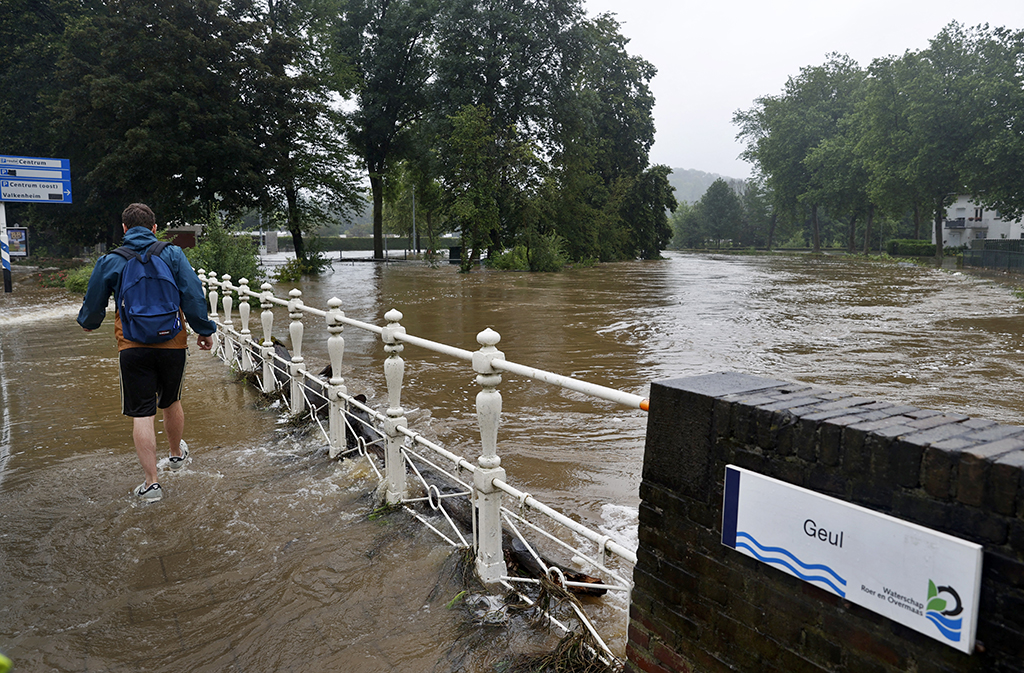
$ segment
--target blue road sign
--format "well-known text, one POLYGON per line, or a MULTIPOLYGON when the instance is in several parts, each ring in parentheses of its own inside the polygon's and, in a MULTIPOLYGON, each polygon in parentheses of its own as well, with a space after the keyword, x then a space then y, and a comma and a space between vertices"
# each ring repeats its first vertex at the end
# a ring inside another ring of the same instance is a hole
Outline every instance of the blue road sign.
POLYGON ((54 203, 72 203, 71 184, 70 180, 38 180, 16 179, 0 179, 0 201, 9 202, 54 203))
POLYGON ((14 156, 0 155, 0 167, 7 168, 11 167, 36 168, 53 168, 66 170, 70 170, 70 163, 68 159, 42 158, 14 156))
POLYGON ((72 193, 70 175, 70 163, 68 159, 24 157, 0 155, 0 202, 61 203, 72 203, 72 193))

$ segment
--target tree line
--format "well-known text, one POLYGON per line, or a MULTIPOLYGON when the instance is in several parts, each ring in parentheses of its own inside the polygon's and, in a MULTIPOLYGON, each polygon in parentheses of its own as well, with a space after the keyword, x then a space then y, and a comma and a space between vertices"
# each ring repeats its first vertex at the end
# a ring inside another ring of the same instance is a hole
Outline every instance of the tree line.
POLYGON ((267 225, 290 230, 299 258, 307 254, 306 236, 318 226, 372 206, 375 256, 382 257, 385 217, 407 233, 404 203, 415 202, 417 233, 429 239, 451 231, 462 236, 467 266, 484 254, 519 247, 527 252, 556 244, 571 260, 656 258, 672 237, 667 213, 676 207, 665 166, 651 166, 647 157, 654 138, 650 84, 655 68, 631 53, 612 15, 587 17, 581 0, 15 0, 0 15, 0 153, 67 158, 72 162, 73 206, 16 206, 38 236, 66 244, 113 243, 120 235, 119 212, 130 201, 149 202, 164 221, 193 222, 221 214, 258 213, 267 225))
POLYGON ((804 233, 816 252, 822 245, 823 222, 828 222, 827 236, 852 252, 877 240, 880 219, 916 238, 930 238, 929 223, 934 227, 937 255, 942 256, 942 226, 947 206, 960 194, 970 194, 974 201, 1009 218, 1024 217, 1024 55, 1024 31, 982 26, 967 28, 952 22, 930 41, 927 49, 876 59, 865 70, 846 55, 831 54, 823 65, 802 68, 797 76, 789 78, 780 94, 763 96, 733 117, 746 148, 742 156, 754 165, 754 175, 740 194, 730 193, 724 182, 711 187, 699 203, 676 213, 677 245, 726 239, 748 245, 768 245, 804 233))

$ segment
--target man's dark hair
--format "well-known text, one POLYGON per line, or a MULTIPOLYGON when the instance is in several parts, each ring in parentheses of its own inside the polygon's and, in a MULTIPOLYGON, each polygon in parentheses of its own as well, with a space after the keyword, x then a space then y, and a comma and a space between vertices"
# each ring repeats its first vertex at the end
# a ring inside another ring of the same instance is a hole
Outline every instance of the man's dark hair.
POLYGON ((144 227, 150 230, 155 223, 155 216, 153 212, 147 205, 140 203, 133 203, 126 208, 122 214, 122 222, 129 229, 133 227, 144 227))

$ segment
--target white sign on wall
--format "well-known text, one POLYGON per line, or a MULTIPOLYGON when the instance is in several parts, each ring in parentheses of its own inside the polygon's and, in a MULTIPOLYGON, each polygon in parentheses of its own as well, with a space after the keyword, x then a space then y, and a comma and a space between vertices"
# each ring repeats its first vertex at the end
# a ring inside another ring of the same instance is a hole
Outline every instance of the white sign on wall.
POLYGON ((725 545, 969 654, 974 650, 981 580, 982 554, 981 546, 734 466, 727 466, 723 507, 722 541, 725 545))

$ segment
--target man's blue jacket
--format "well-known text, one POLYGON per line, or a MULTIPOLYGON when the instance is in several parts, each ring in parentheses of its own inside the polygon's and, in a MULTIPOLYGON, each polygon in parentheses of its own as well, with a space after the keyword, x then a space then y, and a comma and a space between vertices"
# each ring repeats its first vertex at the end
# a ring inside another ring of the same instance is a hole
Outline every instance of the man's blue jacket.
MULTIPOLYGON (((180 306, 190 327, 199 335, 208 336, 216 332, 216 324, 209 319, 201 282, 182 251, 179 247, 171 245, 165 247, 159 256, 169 267, 181 294, 180 306)), ((97 329, 103 321, 110 296, 115 292, 119 284, 121 275, 127 260, 119 255, 107 254, 99 259, 90 278, 83 304, 76 321, 84 328, 91 330, 97 329)), ((131 227, 124 237, 124 245, 141 254, 158 240, 151 230, 144 227, 131 227)))

